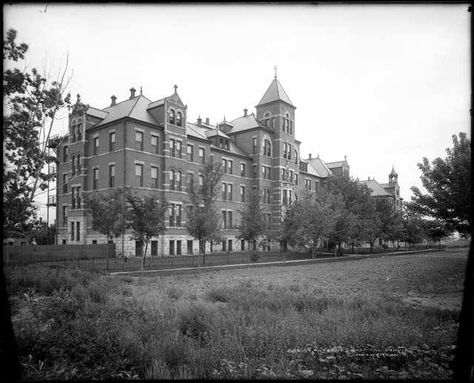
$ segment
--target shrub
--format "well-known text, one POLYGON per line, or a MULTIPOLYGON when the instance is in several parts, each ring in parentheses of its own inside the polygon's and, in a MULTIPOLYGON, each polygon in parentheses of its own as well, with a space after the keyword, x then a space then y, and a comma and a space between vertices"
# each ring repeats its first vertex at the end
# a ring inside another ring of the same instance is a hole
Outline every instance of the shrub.
POLYGON ((167 290, 167 295, 170 299, 177 300, 183 295, 183 290, 180 289, 174 286, 167 290))

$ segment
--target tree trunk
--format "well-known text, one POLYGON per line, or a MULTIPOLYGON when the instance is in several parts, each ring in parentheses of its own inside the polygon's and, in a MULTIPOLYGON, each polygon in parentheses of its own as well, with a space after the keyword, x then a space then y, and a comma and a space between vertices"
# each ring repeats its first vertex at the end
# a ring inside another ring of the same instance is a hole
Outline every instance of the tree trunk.
POLYGON ((370 242, 370 253, 372 253, 373 249, 373 242, 370 242))
POLYGON ((145 249, 142 255, 142 270, 146 269, 145 268, 145 259, 148 245, 148 241, 145 241, 145 249))

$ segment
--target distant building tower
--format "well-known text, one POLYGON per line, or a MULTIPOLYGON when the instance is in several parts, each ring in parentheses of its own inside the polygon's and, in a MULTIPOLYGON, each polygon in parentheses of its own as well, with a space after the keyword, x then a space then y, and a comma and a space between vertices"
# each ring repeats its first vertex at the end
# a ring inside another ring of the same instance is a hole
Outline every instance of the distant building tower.
POLYGON ((397 184, 398 182, 398 174, 395 172, 394 167, 393 165, 392 168, 392 169, 388 177, 389 177, 389 184, 397 184))

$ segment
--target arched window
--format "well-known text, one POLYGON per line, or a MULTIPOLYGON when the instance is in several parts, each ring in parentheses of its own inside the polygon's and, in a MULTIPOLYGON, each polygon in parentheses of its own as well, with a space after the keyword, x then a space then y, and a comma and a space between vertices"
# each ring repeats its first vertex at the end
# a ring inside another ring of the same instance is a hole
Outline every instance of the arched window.
POLYGON ((264 116, 264 126, 267 127, 269 126, 270 114, 269 112, 266 112, 264 116))
POLYGON ((271 144, 269 140, 267 139, 264 140, 263 154, 267 156, 271 157, 271 144))
POLYGON ((169 112, 169 123, 174 124, 175 124, 175 111, 172 109, 170 109, 169 112))
POLYGON ((178 126, 182 126, 182 114, 179 110, 177 113, 177 124, 178 126))

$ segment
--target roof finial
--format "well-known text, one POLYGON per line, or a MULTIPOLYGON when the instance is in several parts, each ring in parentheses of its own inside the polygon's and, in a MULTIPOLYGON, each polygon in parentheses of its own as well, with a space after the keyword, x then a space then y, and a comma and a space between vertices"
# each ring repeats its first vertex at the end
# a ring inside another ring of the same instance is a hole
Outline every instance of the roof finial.
POLYGON ((178 87, 175 83, 174 88, 174 93, 177 94, 177 89, 178 87))
POLYGON ((278 68, 276 64, 274 67, 274 69, 275 73, 274 78, 277 79, 277 70, 278 68))
POLYGON ((142 86, 140 86, 140 95, 142 95, 142 86))
POLYGON ((224 114, 223 122, 226 122, 226 118, 224 114))

